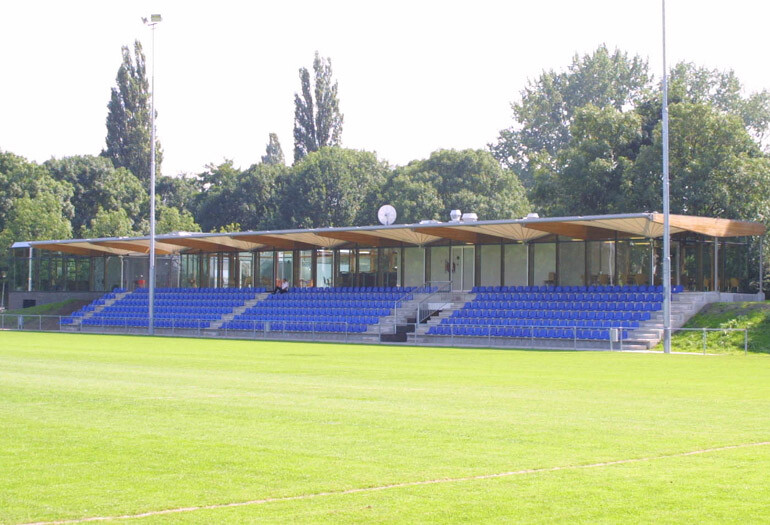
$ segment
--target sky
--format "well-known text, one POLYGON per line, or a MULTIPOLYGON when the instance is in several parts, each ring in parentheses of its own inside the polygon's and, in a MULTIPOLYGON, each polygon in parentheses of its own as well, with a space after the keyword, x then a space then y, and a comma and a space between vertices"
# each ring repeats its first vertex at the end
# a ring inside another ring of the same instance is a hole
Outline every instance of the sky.
MULTIPOLYGON (((47 2, 28 0, 3 2, 0 8, 0 148, 37 162, 73 155, 98 154, 105 145, 107 105, 121 59, 121 46, 141 40, 151 65, 151 33, 140 18, 156 12, 164 16, 155 33, 155 79, 158 136, 164 149, 163 175, 196 174, 229 158, 241 169, 260 161, 271 132, 277 133, 288 162, 292 160, 294 95, 300 88, 298 68, 311 67, 315 50, 331 60, 344 119, 343 146, 372 151, 392 165, 402 165, 443 148, 484 148, 512 123, 510 104, 518 99, 522 89, 545 70, 564 70, 576 54, 591 53, 601 44, 645 57, 658 79, 662 72, 661 0, 600 0, 352 1, 337 0, 253 2, 222 0, 215 2, 163 0, 47 2)), ((666 5, 668 65, 685 60, 710 68, 735 71, 748 92, 770 89, 770 69, 767 60, 770 3, 763 0, 669 0, 666 5)))

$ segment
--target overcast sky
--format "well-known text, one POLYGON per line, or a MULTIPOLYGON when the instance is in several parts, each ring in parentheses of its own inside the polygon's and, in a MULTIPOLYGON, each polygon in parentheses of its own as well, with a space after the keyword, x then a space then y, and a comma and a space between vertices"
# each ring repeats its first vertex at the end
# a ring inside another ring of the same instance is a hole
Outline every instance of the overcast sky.
MULTIPOLYGON (((104 146, 106 107, 121 59, 121 46, 141 39, 149 59, 151 36, 140 17, 159 12, 164 20, 156 32, 156 82, 159 137, 164 150, 163 174, 198 173, 208 164, 230 159, 244 169, 261 158, 270 132, 277 132, 288 161, 292 158, 293 95, 299 88, 298 67, 311 67, 314 51, 331 58, 344 116, 343 145, 377 152, 380 158, 396 165, 423 158, 438 148, 483 148, 511 123, 510 106, 526 83, 546 69, 565 69, 575 53, 590 53, 603 43, 646 57, 658 78, 661 72, 661 0, 420 1, 349 1, 198 2, 169 0, 40 2, 7 0, 0 7, 0 148, 40 162, 52 157, 99 153, 104 146)), ((668 64, 685 59, 710 68, 734 69, 749 91, 770 88, 770 69, 767 62, 770 3, 764 0, 668 0, 668 64)))

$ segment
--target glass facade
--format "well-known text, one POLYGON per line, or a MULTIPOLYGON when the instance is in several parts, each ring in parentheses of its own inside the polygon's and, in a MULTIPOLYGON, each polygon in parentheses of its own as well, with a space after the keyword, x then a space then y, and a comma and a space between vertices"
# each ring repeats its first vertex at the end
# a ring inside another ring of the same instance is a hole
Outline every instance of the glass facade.
MULTIPOLYGON (((474 286, 496 286, 555 285, 559 286, 661 284, 661 241, 642 238, 623 237, 616 239, 582 241, 552 236, 539 242, 519 243, 433 245, 425 247, 410 246, 322 248, 298 250, 211 253, 191 253, 157 256, 157 287, 243 287, 260 286, 272 291, 278 280, 287 279, 292 287, 420 286, 427 282, 450 282, 453 290, 469 290, 474 286)), ((148 284, 148 260, 146 256, 81 256, 49 251, 34 251, 30 260, 28 248, 14 250, 8 274, 8 288, 14 291, 101 292, 120 287, 132 290, 148 284)), ((750 249, 757 251, 758 243, 749 238, 714 239, 690 233, 672 237, 672 282, 693 291, 713 290, 739 292, 757 291, 757 262, 749 259, 750 249)))
POLYGON ((406 247, 404 250, 404 279, 403 286, 421 286, 425 281, 425 250, 418 247, 406 247))
POLYGON ((499 245, 482 245, 480 248, 480 285, 485 286, 501 286, 501 253, 502 247, 499 245))
POLYGON ((294 259, 292 251, 278 251, 276 260, 277 264, 276 271, 276 286, 285 279, 288 281, 290 287, 294 287, 294 259))
POLYGON ((503 250, 504 286, 524 286, 528 285, 528 245, 521 243, 515 244, 507 244, 503 246, 503 250))
POLYGON ((557 285, 556 260, 556 243, 551 243, 534 243, 530 246, 533 248, 533 264, 530 270, 533 276, 532 281, 533 285, 539 286, 546 285, 557 285))
POLYGON ((430 282, 446 282, 450 281, 451 270, 450 251, 450 246, 435 246, 430 248, 430 282))
POLYGON ((299 287, 313 287, 315 284, 312 275, 313 271, 312 264, 312 260, 313 252, 310 250, 304 250, 299 252, 299 287))
POLYGON ((275 288, 276 284, 274 273, 274 262, 275 254, 271 251, 260 251, 258 257, 259 265, 258 263, 257 286, 263 287, 269 291, 271 291, 275 288))
POLYGON ((586 262, 586 241, 567 241, 559 242, 558 246, 559 260, 558 283, 562 286, 585 286, 586 262))
POLYGON ((333 283, 333 278, 334 268, 333 264, 334 260, 334 253, 332 250, 324 249, 319 249, 316 253, 316 287, 331 287, 333 283))
POLYGON ((382 277, 381 284, 383 286, 390 287, 401 286, 401 264, 402 248, 384 248, 380 250, 381 258, 381 265, 380 265, 382 277))

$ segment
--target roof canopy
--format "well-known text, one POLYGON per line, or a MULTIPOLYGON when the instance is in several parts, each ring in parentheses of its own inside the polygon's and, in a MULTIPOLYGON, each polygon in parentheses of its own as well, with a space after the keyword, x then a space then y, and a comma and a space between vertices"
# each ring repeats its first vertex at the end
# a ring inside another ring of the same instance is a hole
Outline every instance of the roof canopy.
MULTIPOLYGON (((422 246, 446 239, 468 243, 493 243, 503 241, 530 241, 549 235, 555 234, 583 240, 606 239, 613 236, 657 238, 663 236, 663 213, 641 213, 635 214, 550 218, 533 218, 509 220, 465 222, 435 222, 420 224, 273 231, 220 233, 175 233, 156 236, 156 254, 163 255, 184 252, 236 252, 263 249, 291 250, 296 249, 329 248, 352 243, 368 246, 394 246, 402 244, 422 246)), ((110 238, 17 242, 12 247, 41 249, 81 255, 126 255, 149 254, 150 236, 110 238)), ((765 225, 756 222, 678 215, 670 215, 670 233, 690 232, 717 237, 756 236, 765 234, 765 225)))

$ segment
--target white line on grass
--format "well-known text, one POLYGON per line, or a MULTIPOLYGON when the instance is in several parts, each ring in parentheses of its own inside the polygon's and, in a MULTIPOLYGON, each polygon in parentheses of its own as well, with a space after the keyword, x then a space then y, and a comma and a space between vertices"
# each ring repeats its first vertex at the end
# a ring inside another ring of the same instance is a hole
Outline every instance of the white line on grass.
POLYGON ((136 514, 116 516, 103 516, 64 520, 27 523, 22 525, 62 525, 122 519, 134 519, 169 514, 183 513, 204 510, 209 510, 303 500, 321 497, 354 494, 417 486, 491 479, 530 474, 545 473, 566 470, 572 470, 601 467, 689 456, 743 448, 770 445, 770 441, 766 441, 718 447, 665 455, 609 461, 589 464, 582 464, 529 469, 482 475, 406 482, 377 486, 292 496, 266 498, 246 501, 227 503, 176 508, 152 511, 136 514))

